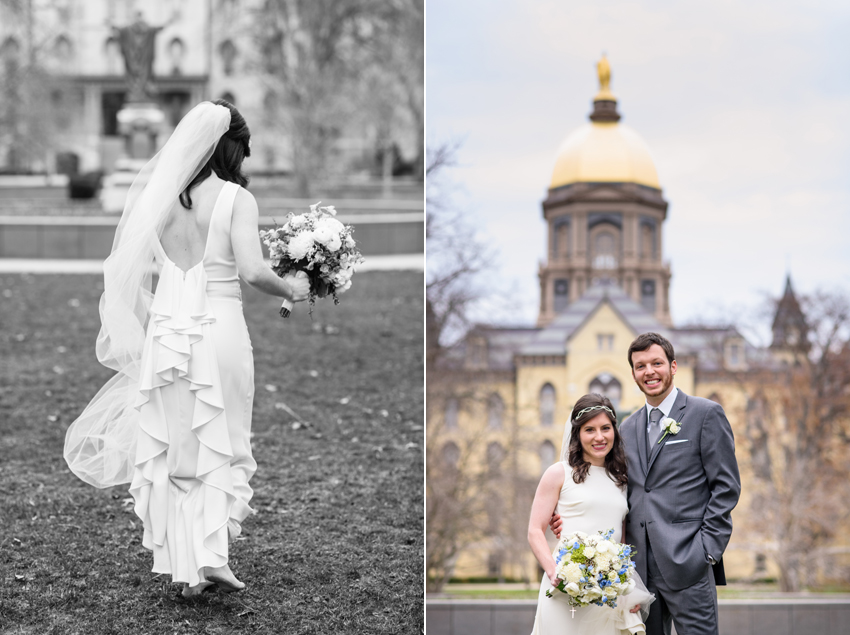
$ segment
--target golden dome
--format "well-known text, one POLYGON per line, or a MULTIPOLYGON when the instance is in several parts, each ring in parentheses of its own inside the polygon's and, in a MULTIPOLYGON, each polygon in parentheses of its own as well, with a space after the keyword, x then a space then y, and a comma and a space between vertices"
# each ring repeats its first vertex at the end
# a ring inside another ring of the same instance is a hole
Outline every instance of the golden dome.
POLYGON ((619 123, 620 117, 616 110, 616 99, 610 91, 611 70, 605 55, 596 66, 599 75, 600 89, 594 100, 594 111, 590 117, 591 121, 568 136, 559 148, 549 189, 580 182, 602 182, 635 183, 660 189, 657 173, 648 148, 639 135, 630 128, 619 123))
POLYGON ((551 181, 550 189, 578 182, 607 182, 636 183, 661 190, 656 169, 648 148, 639 135, 630 128, 617 122, 590 122, 569 135, 559 148, 551 181))

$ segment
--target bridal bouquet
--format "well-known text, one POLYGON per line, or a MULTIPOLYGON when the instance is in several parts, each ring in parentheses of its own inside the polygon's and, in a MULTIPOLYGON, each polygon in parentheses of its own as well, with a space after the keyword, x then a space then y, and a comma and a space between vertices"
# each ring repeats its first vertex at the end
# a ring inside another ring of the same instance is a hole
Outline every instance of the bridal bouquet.
MULTIPOLYGON (((614 529, 604 533, 600 531, 598 536, 589 536, 582 532, 576 532, 560 540, 553 553, 556 563, 556 576, 560 583, 555 588, 569 596, 569 605, 582 607, 592 604, 614 608, 618 598, 631 592, 636 584, 632 577, 635 565, 630 558, 635 552, 632 546, 611 541, 614 529)), ((547 591, 547 597, 553 597, 551 591, 547 591)))
MULTIPOLYGON (((345 225, 335 218, 336 212, 333 206, 321 206, 317 203, 310 206, 310 212, 297 215, 290 212, 284 225, 260 232, 260 237, 268 247, 273 271, 281 277, 295 271, 304 271, 310 279, 309 301, 311 314, 316 298, 331 294, 336 305, 340 302, 338 296, 350 288, 355 267, 364 261, 352 237, 353 227, 345 225)), ((279 313, 285 318, 291 314, 292 303, 285 299, 279 313)))

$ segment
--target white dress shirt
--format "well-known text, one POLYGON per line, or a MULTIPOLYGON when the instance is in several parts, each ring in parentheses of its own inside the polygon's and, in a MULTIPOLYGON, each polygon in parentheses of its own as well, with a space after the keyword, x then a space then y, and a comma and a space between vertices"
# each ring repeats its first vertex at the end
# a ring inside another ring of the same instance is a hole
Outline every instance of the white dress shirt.
POLYGON ((649 431, 649 416, 652 409, 657 408, 662 412, 662 419, 668 417, 669 417, 678 394, 678 389, 674 386, 672 390, 659 406, 652 406, 647 403, 645 403, 647 419, 647 431, 649 431))

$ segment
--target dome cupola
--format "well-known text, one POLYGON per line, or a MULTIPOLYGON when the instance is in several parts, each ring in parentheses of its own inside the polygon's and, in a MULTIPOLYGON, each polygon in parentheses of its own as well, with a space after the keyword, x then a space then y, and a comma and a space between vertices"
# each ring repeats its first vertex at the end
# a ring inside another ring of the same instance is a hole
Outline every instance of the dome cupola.
POLYGON ((597 66, 600 89, 594 100, 594 109, 589 118, 590 122, 571 133, 563 142, 558 151, 550 185, 550 189, 578 183, 633 183, 661 190, 656 169, 647 145, 635 131, 619 122, 616 97, 610 91, 611 69, 604 54, 597 66))

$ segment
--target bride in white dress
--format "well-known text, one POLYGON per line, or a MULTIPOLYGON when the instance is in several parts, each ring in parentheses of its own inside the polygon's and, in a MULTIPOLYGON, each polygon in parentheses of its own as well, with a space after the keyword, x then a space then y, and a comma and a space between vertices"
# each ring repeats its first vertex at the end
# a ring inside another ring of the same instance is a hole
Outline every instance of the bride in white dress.
POLYGON ((258 234, 258 209, 240 167, 250 152, 250 132, 240 113, 230 103, 219 101, 197 105, 183 119, 161 151, 144 167, 130 191, 110 257, 104 264, 105 289, 101 302, 102 327, 97 346, 98 360, 118 371, 68 430, 64 455, 71 469, 85 481, 100 488, 127 483, 144 528, 143 545, 153 552, 153 572, 170 574, 174 583, 184 583, 183 595, 193 595, 214 584, 227 593, 245 588, 228 567, 229 543, 241 532, 241 522, 251 513, 249 480, 257 468, 249 447, 254 390, 252 349, 242 311, 240 278, 261 291, 296 302, 306 299, 310 285, 304 273, 278 278, 263 261, 258 234), (160 274, 155 293, 151 294, 151 270, 160 274))
POLYGON ((545 531, 555 509, 562 519, 561 535, 569 535, 577 531, 592 535, 614 529, 611 541, 622 542, 625 517, 628 511, 626 493, 627 475, 626 460, 612 404, 606 397, 596 394, 582 396, 575 404, 565 439, 562 461, 549 467, 541 478, 532 505, 528 533, 529 544, 544 573, 541 583, 532 635, 619 635, 645 633, 640 614, 654 598, 640 585, 629 594, 621 598, 616 608, 592 605, 573 609, 569 604, 567 595, 555 589, 555 562, 545 537, 545 531), (554 597, 545 596, 549 590, 554 597))

